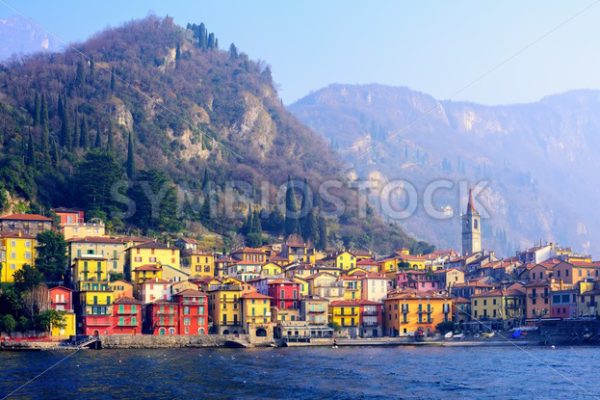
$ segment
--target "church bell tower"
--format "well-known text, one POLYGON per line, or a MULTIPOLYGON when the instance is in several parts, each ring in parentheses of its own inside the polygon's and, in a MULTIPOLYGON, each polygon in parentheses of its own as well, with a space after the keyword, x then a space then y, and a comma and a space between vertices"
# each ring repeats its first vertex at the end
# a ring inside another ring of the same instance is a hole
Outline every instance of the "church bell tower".
POLYGON ((470 255, 481 252, 481 224, 480 215, 475 208, 471 189, 470 189, 467 209, 466 213, 462 216, 462 252, 464 256, 470 255))

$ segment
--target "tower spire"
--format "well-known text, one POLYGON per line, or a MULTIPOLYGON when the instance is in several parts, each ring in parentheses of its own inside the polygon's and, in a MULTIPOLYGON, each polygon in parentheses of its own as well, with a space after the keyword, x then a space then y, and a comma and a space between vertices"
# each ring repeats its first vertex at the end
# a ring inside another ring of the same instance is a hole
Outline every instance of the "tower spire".
POLYGON ((469 193, 467 209, 467 214, 479 215, 478 214, 478 213, 476 209, 475 209, 473 197, 472 193, 472 189, 473 188, 469 187, 469 193))

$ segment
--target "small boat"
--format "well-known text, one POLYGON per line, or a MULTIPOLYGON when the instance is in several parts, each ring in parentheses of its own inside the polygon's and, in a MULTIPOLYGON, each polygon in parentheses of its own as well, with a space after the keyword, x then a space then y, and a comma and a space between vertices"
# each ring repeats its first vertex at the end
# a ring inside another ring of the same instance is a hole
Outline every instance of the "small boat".
POLYGON ((332 349, 336 349, 339 347, 336 345, 332 345, 331 349, 332 347, 332 349))

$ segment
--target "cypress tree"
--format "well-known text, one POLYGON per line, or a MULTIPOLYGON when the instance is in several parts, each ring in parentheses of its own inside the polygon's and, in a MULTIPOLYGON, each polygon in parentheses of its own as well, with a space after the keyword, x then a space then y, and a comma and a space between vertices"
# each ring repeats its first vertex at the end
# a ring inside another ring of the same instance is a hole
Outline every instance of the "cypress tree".
POLYGON ((43 128, 47 130, 48 129, 49 121, 49 116, 47 100, 45 94, 42 94, 41 119, 42 117, 41 123, 43 128))
POLYGON ((80 143, 80 137, 79 120, 77 112, 75 114, 75 118, 73 126, 73 131, 72 148, 76 148, 79 147, 80 143))
POLYGON ((325 250, 327 247, 327 228, 325 219, 323 217, 319 217, 318 223, 319 231, 319 238, 317 248, 320 250, 325 250))
POLYGON ((215 37, 214 33, 210 33, 208 36, 207 45, 208 49, 214 49, 215 45, 215 37))
POLYGON ((200 210, 200 220, 204 226, 207 226, 210 221, 211 217, 210 199, 206 195, 204 201, 200 210))
POLYGON ((112 67, 111 72, 110 89, 112 93, 115 89, 115 83, 116 85, 115 78, 115 69, 113 68, 112 67))
POLYGON ((109 124, 108 132, 107 145, 106 149, 108 153, 113 153, 114 151, 114 134, 112 130, 112 128, 109 124))
POLYGON ((229 56, 230 60, 236 60, 238 57, 238 52, 237 48, 234 43, 231 43, 229 50, 229 56))
POLYGON ((89 145, 89 139, 88 135, 89 135, 88 129, 87 120, 84 115, 81 123, 80 134, 80 147, 84 149, 87 149, 89 145))
POLYGON ((131 132, 129 133, 127 154, 126 169, 127 175, 129 179, 133 179, 135 172, 134 148, 134 145, 132 133, 131 132))
POLYGON ((96 129, 96 136, 95 141, 94 148, 99 149, 100 149, 102 145, 101 142, 101 133, 100 124, 99 120, 97 120, 96 129))
POLYGON ((69 122, 68 113, 65 103, 63 103, 62 109, 62 113, 60 114, 61 120, 60 143, 63 146, 71 150, 72 144, 71 127, 69 122))
POLYGON ((90 74, 89 78, 90 82, 92 82, 94 81, 95 71, 95 63, 93 57, 90 57, 90 74))
POLYGON ((40 150, 44 156, 48 156, 50 148, 48 147, 50 146, 49 141, 49 132, 47 128, 48 127, 43 127, 41 138, 40 150))
POLYGON ((259 211, 255 211, 253 217, 253 228, 252 233, 255 233, 261 235, 263 231, 262 228, 260 213, 259 211))
POLYGON ((305 177, 303 187, 303 194, 300 211, 301 217, 299 222, 301 230, 302 235, 305 240, 310 237, 310 219, 309 215, 312 208, 312 201, 309 197, 309 186, 306 178, 305 177))
POLYGON ((176 47, 175 60, 176 64, 176 68, 180 67, 179 66, 181 56, 181 52, 180 43, 178 42, 176 47))
POLYGON ((207 31, 205 26, 202 22, 199 27, 198 34, 198 40, 199 48, 205 50, 207 47, 207 41, 208 43, 207 35, 207 31))
POLYGON ((215 38, 214 47, 217 51, 219 49, 219 45, 218 38, 215 38))
POLYGON ((33 136, 31 132, 29 132, 29 136, 27 149, 27 153, 25 161, 26 165, 33 167, 35 166, 35 150, 34 145, 33 136))
POLYGON ((208 169, 206 168, 205 168, 202 182, 201 187, 201 189, 203 192, 207 190, 209 183, 208 169))
POLYGON ((51 157, 52 165, 57 168, 60 161, 60 157, 59 148, 56 140, 53 138, 51 142, 52 151, 51 152, 51 157))
POLYGON ((288 176, 286 195, 285 225, 285 234, 290 235, 299 232, 298 214, 298 210, 296 201, 295 196, 295 191, 292 185, 291 178, 292 177, 288 176))
POLYGON ((83 64, 80 60, 77 64, 75 82, 76 86, 80 86, 83 84, 85 77, 84 72, 84 68, 83 64))
POLYGON ((319 243, 320 239, 319 230, 319 222, 317 212, 315 208, 310 210, 308 221, 309 219, 308 226, 309 224, 308 231, 308 239, 312 240, 313 244, 319 243))
POLYGON ((34 103, 35 101, 34 108, 34 126, 40 126, 41 122, 41 100, 39 95, 36 91, 34 103))

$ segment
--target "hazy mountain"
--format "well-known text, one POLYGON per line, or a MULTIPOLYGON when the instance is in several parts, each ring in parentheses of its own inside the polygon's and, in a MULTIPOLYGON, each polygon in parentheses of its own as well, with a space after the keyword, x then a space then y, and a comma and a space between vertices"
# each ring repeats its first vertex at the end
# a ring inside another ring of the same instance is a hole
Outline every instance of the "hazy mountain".
MULTIPOLYGON (((299 119, 328 139, 339 153, 356 171, 358 175, 381 181, 402 178, 414 183, 421 194, 427 182, 442 178, 455 182, 466 179, 470 182, 489 179, 490 185, 480 198, 491 215, 484 225, 485 246, 507 254, 541 240, 557 241, 580 251, 600 252, 600 215, 596 207, 600 200, 597 174, 600 164, 600 92, 589 90, 574 91, 545 98, 536 103, 499 106, 487 106, 464 102, 440 101, 428 95, 405 88, 376 85, 340 85, 336 84, 310 94, 289 107, 299 119)), ((421 206, 416 216, 404 221, 405 227, 411 232, 440 246, 460 247, 460 227, 458 216, 464 209, 455 186, 453 191, 442 189, 437 192, 436 207, 450 206, 454 214, 453 219, 441 221, 424 216, 421 206)))
POLYGON ((23 17, 17 16, 13 16, 5 19, 0 19, 0 61, 8 59, 14 56, 21 56, 42 51, 56 51, 61 48, 53 37, 23 17))
MULTIPOLYGON (((74 179, 87 164, 80 162, 94 151, 109 148, 123 166, 130 146, 136 155, 131 158, 138 170, 158 169, 177 185, 181 193, 194 196, 185 205, 183 219, 192 224, 188 229, 198 225, 198 208, 208 179, 219 194, 212 211, 220 211, 242 187, 227 190, 228 183, 245 182, 249 204, 234 202, 231 207, 237 214, 221 212, 208 226, 219 233, 233 235, 241 226, 248 208, 273 212, 278 187, 289 178, 306 179, 313 188, 325 180, 347 181, 338 156, 330 150, 325 140, 297 121, 284 107, 274 87, 268 65, 250 60, 247 55, 228 45, 226 51, 218 49, 218 38, 206 32, 204 25, 176 26, 170 18, 151 17, 102 32, 62 53, 37 54, 0 68, 0 183, 13 195, 39 206, 77 206, 93 212, 96 206, 85 202, 82 183, 94 190, 93 183, 74 179), (267 184, 266 195, 271 201, 264 206, 258 193, 267 184), (130 133, 135 143, 128 147, 130 133)), ((414 242, 399 229, 384 223, 375 216, 358 220, 352 210, 356 205, 351 188, 341 188, 340 192, 349 206, 345 215, 327 220, 330 243, 373 248, 385 253, 399 246, 426 246, 414 242)), ((97 207, 110 216, 116 198, 99 194, 91 200, 107 198, 97 207)), ((115 224, 125 223, 125 228, 136 228, 135 223, 114 220, 115 224)), ((263 214, 265 230, 276 223, 268 220, 263 214)), ((320 207, 327 210, 332 205, 324 200, 320 207)))

